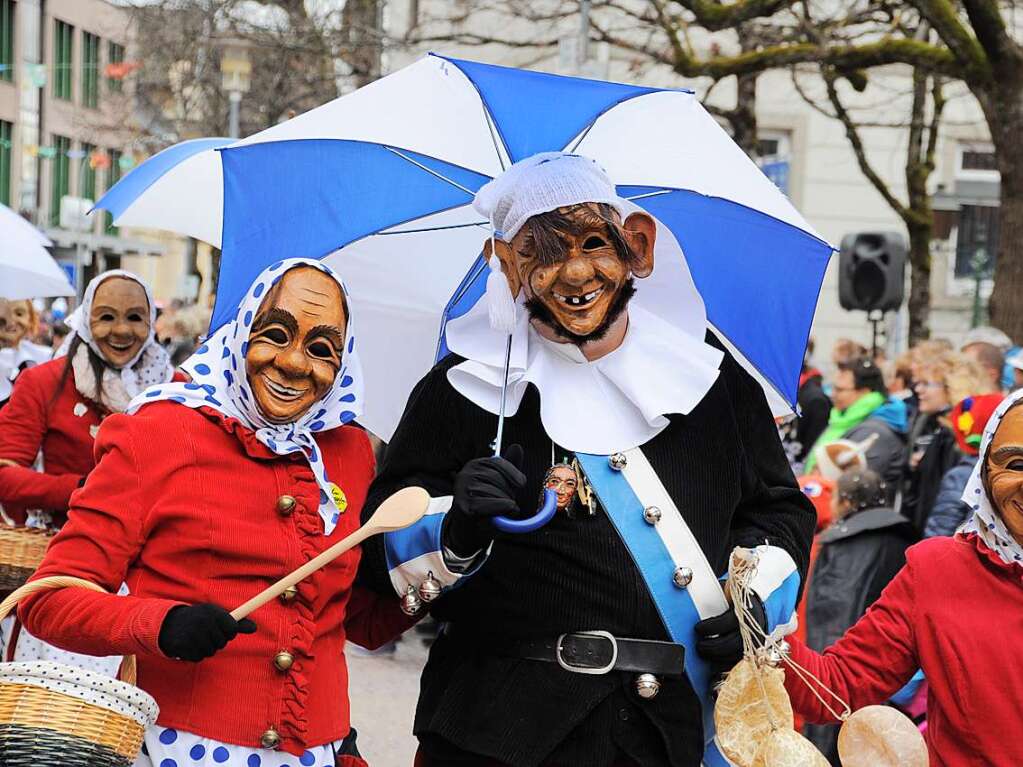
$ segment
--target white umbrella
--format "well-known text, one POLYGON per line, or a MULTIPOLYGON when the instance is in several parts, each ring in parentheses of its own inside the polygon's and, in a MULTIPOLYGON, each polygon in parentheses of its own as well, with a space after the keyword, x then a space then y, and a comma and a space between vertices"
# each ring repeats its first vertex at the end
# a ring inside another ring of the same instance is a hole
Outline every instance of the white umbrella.
POLYGON ((15 300, 43 297, 74 296, 75 290, 64 271, 45 248, 52 246, 52 242, 41 232, 11 209, 0 204, 0 298, 15 300))

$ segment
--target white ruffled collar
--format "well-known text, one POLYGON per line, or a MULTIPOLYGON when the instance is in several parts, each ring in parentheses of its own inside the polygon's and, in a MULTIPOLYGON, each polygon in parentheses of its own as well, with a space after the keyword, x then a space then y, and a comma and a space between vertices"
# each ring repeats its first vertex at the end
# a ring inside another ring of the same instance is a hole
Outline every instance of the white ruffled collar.
MULTIPOLYGON (((529 383, 540 392, 541 420, 548 435, 558 445, 572 451, 605 455, 643 445, 668 426, 667 414, 688 414, 702 399, 717 379, 723 352, 647 311, 634 300, 629 309, 629 326, 621 347, 596 361, 588 361, 576 345, 553 342, 540 336, 530 325, 526 312, 520 309, 513 341, 506 412, 515 415, 529 383)), ((468 314, 448 325, 448 348, 467 359, 447 372, 450 382, 463 396, 489 412, 499 413, 504 347, 490 330, 485 302, 479 302, 468 314)))

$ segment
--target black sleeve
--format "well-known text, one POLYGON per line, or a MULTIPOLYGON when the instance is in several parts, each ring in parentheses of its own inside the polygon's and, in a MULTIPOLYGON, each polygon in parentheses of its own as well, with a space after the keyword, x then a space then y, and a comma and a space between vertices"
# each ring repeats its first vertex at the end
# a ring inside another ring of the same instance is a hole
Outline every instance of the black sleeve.
POLYGON ((800 460, 804 460, 826 428, 830 417, 831 403, 818 384, 811 383, 804 386, 800 392, 799 403, 802 413, 798 420, 796 429, 797 439, 801 445, 800 454, 796 457, 800 460))
MULTIPOLYGON (((433 497, 452 495, 455 475, 473 456, 473 449, 459 417, 470 404, 454 390, 447 381, 447 370, 461 360, 449 358, 433 368, 417 385, 411 393, 402 418, 386 450, 377 476, 370 488, 362 514, 363 522, 367 521, 383 501, 405 486, 421 486, 433 497)), ((377 535, 363 543, 363 553, 358 579, 360 583, 380 593, 393 595, 384 549, 384 536, 377 535)))
POLYGON ((809 564, 809 552, 816 524, 816 514, 810 501, 800 490, 787 459, 762 387, 727 353, 720 370, 727 378, 743 453, 742 496, 732 520, 732 546, 752 547, 766 543, 782 548, 791 556, 799 571, 802 591, 809 564))

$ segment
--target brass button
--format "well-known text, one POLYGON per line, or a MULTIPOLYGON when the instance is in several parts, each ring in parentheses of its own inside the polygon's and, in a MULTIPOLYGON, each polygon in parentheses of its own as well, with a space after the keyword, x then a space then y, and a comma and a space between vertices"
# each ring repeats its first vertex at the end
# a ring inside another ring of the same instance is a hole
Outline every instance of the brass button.
POLYGON ((291 586, 287 588, 279 595, 279 599, 283 602, 291 602, 297 597, 298 591, 296 586, 291 586))
POLYGON ((289 652, 282 650, 274 656, 273 664, 281 671, 287 671, 294 665, 294 656, 289 652))
POLYGON ((289 495, 282 495, 277 500, 276 508, 281 515, 286 516, 292 514, 295 508, 296 504, 295 498, 289 495))
POLYGON ((271 728, 263 733, 260 737, 260 743, 263 748, 270 749, 275 749, 279 746, 281 739, 279 734, 275 729, 271 728))

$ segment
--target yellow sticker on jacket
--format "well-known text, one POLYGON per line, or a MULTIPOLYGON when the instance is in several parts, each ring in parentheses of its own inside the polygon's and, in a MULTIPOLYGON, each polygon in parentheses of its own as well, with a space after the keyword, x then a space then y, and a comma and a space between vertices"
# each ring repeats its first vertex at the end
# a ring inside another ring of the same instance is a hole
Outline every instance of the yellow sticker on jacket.
POLYGON ((330 490, 332 499, 339 512, 344 513, 348 504, 347 498, 343 490, 336 483, 330 483, 330 490))

